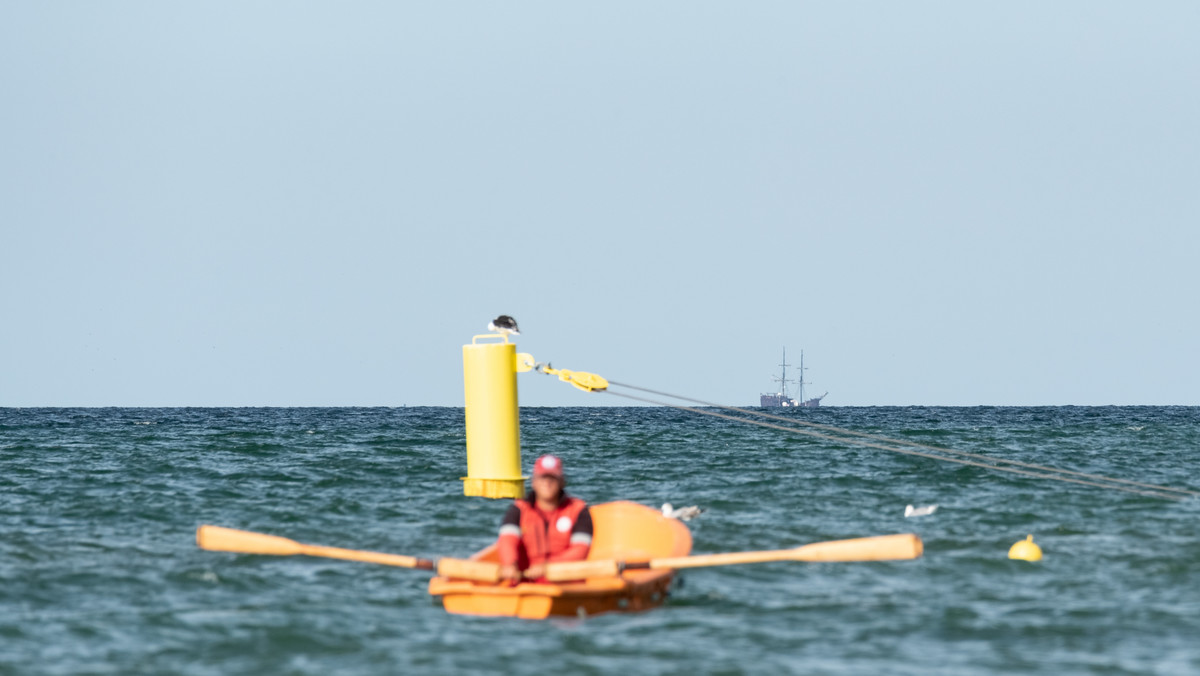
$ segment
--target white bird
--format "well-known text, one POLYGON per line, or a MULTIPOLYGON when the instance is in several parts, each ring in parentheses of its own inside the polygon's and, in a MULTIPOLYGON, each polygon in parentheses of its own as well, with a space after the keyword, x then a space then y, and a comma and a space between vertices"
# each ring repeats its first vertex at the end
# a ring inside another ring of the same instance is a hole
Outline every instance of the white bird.
POLYGON ((669 503, 664 503, 662 507, 663 516, 687 521, 701 514, 704 510, 697 506, 693 506, 683 507, 676 509, 669 503))
POLYGON ((910 504, 906 506, 905 513, 905 518, 924 516, 933 514, 937 509, 939 505, 933 505, 918 507, 917 508, 910 504))
POLYGON ((506 315, 500 315, 489 323, 488 328, 491 331, 498 332, 502 334, 506 334, 519 335, 518 325, 516 321, 513 317, 506 315))

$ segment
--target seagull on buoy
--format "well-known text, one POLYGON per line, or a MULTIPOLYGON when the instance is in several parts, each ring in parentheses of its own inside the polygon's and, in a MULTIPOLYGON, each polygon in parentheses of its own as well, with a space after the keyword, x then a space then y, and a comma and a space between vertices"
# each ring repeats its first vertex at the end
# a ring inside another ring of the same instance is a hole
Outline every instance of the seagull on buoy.
POLYGON ((924 516, 933 514, 937 509, 939 505, 933 505, 918 507, 917 508, 910 504, 906 506, 904 517, 905 515, 906 518, 924 516))
POLYGON ((697 516, 705 510, 696 506, 680 507, 682 508, 674 509, 671 503, 664 503, 662 507, 662 513, 664 517, 677 519, 688 521, 697 516))
POLYGON ((515 335, 519 335, 518 325, 516 321, 513 317, 506 315, 500 315, 489 323, 488 328, 491 331, 507 335, 510 334, 515 335))

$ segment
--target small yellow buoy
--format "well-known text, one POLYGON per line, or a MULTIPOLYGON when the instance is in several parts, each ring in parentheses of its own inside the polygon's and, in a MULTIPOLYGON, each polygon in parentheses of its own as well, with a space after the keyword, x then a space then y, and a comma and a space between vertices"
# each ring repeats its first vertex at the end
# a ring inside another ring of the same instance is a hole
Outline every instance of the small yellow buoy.
POLYGON ((1012 545, 1008 554, 1008 558, 1033 562, 1038 561, 1042 558, 1042 551, 1040 547, 1033 542, 1031 533, 1025 540, 1019 541, 1012 545))

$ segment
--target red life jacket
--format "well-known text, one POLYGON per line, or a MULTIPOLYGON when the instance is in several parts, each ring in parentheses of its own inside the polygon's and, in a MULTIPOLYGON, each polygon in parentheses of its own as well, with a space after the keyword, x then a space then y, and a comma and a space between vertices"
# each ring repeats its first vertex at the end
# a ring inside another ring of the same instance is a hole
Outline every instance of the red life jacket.
POLYGON ((523 545, 518 567, 523 569, 533 564, 546 562, 551 557, 565 552, 571 545, 571 536, 577 519, 587 504, 584 500, 569 496, 547 517, 531 503, 523 499, 518 499, 513 502, 520 510, 521 541, 523 545))

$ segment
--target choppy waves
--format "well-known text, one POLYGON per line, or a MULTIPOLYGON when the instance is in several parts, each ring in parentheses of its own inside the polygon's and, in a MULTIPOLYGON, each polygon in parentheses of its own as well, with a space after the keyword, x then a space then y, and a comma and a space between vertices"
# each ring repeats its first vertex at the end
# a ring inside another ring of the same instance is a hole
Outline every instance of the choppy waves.
MULTIPOLYGON (((632 408, 528 409, 521 412, 524 459, 552 451, 565 457, 574 492, 594 502, 616 499, 706 507, 692 525, 696 553, 785 548, 822 540, 915 530, 926 542, 926 557, 909 563, 780 564, 688 570, 666 607, 648 613, 540 623, 449 616, 430 601, 423 572, 327 560, 206 553, 194 547, 195 526, 203 522, 274 533, 309 542, 424 556, 466 556, 492 539, 504 504, 460 495, 465 462, 461 409, 404 409, 0 409, 0 673, 325 674, 523 672, 542 670, 531 656, 554 655, 554 669, 590 673, 1194 673, 1200 671, 1200 500, 1169 501, 907 457, 662 409, 632 408), (1032 532, 1047 555, 1039 564, 1009 561, 1008 546, 1032 532), (903 507, 907 504, 940 504, 934 516, 906 520, 903 507)), ((1193 470, 1200 455, 1200 411, 1194 408, 1063 408, 834 408, 791 412, 822 423, 967 451, 1197 490, 1193 470)))

